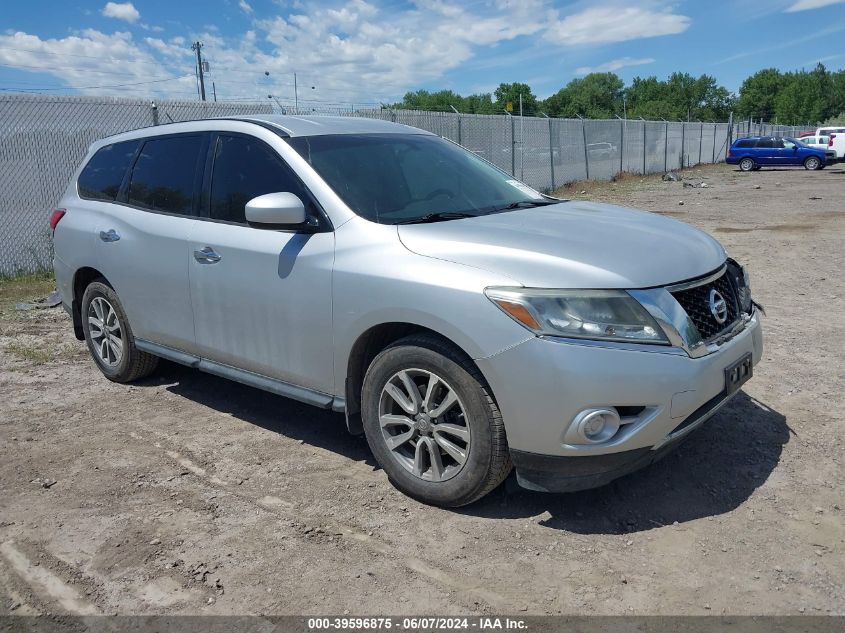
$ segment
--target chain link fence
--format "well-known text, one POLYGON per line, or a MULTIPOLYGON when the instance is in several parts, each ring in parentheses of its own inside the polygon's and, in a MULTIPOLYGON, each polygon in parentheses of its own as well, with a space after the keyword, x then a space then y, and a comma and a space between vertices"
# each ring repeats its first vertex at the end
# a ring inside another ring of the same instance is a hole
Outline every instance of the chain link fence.
MULTIPOLYGON (((570 182, 591 179, 608 180, 623 172, 642 174, 659 173, 689 166, 723 161, 731 139, 751 135, 797 135, 798 128, 746 121, 734 123, 678 122, 612 119, 608 120, 562 119, 384 109, 363 110, 339 109, 308 110, 307 114, 353 116, 382 119, 423 129, 454 141, 538 190, 550 191, 570 182)), ((92 142, 108 135, 152 125, 221 116, 269 113, 274 111, 268 103, 235 103, 184 101, 150 101, 141 99, 24 95, 0 95, 0 275, 47 268, 51 266, 51 241, 47 224, 48 215, 65 190, 69 178, 92 142)))
POLYGON ((140 99, 22 95, 2 95, 0 99, 0 275, 9 275, 52 267, 52 243, 47 223, 49 215, 63 193, 70 177, 92 142, 108 135, 163 123, 230 115, 269 113, 272 109, 266 104, 232 104, 190 101, 152 101, 140 99))

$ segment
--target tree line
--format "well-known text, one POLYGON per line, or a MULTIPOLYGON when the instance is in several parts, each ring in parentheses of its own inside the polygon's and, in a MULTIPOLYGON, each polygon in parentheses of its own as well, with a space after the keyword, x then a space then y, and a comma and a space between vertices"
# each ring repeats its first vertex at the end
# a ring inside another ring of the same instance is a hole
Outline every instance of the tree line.
POLYGON ((636 77, 628 86, 616 73, 593 73, 573 80, 546 99, 539 99, 525 83, 501 83, 494 92, 462 96, 450 90, 435 91, 420 90, 406 93, 402 101, 390 107, 450 112, 455 109, 462 113, 503 114, 510 105, 514 114, 518 114, 521 94, 523 112, 526 116, 577 117, 605 119, 619 117, 651 119, 725 121, 732 111, 737 119, 751 118, 791 125, 822 122, 845 114, 845 70, 830 71, 820 62, 814 69, 786 72, 772 68, 759 71, 744 80, 737 94, 718 84, 715 78, 706 74, 696 77, 687 73, 673 72, 665 81, 653 76, 644 78, 636 77))

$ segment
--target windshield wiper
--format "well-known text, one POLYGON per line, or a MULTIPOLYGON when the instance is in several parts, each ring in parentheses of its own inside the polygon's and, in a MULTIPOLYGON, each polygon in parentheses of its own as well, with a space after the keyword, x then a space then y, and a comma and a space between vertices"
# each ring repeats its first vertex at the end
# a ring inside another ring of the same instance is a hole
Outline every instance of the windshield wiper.
POLYGON ((501 210, 501 211, 518 209, 521 208, 530 208, 558 204, 560 201, 544 200, 534 200, 530 201, 520 201, 509 204, 505 206, 496 207, 496 210, 501 210))
POLYGON ((472 217, 476 217, 476 214, 461 212, 437 212, 435 213, 431 213, 415 218, 413 218, 404 220, 394 223, 399 225, 404 224, 414 224, 429 223, 457 219, 472 217))

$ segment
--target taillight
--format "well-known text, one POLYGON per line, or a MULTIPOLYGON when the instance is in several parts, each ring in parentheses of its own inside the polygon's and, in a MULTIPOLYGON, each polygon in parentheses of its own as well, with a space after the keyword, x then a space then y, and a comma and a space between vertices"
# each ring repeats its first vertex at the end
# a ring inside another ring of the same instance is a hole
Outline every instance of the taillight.
POLYGON ((54 232, 59 221, 63 218, 66 213, 66 209, 57 209, 52 212, 49 222, 50 228, 54 232))
POLYGON ((832 134, 829 136, 828 147, 832 147, 833 145, 834 138, 836 137, 836 134, 832 134))

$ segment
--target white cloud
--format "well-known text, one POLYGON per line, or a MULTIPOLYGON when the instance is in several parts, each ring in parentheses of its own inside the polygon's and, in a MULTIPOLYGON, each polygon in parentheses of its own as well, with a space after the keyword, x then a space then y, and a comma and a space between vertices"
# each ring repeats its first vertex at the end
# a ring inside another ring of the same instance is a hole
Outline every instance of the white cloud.
POLYGON ((615 59, 596 66, 585 66, 577 68, 575 72, 576 75, 586 75, 591 73, 612 72, 625 67, 651 64, 657 61, 653 58, 642 58, 622 57, 624 58, 615 59))
POLYGON ((688 28, 691 22, 689 17, 673 13, 671 10, 657 10, 641 7, 604 6, 586 9, 578 13, 567 16, 550 25, 545 34, 546 39, 560 45, 605 44, 682 33, 688 28))
POLYGON ((241 10, 245 12, 247 14, 251 14, 253 13, 253 9, 251 5, 245 0, 239 0, 238 4, 241 10))
MULTIPOLYGON (((179 77, 192 71, 191 61, 175 65, 164 65, 156 55, 153 47, 141 45, 127 32, 118 32, 108 35, 92 29, 88 29, 61 39, 41 39, 37 36, 20 32, 0 35, 0 63, 34 72, 51 75, 62 84, 73 87, 106 86, 154 81, 154 83, 115 89, 89 88, 80 91, 86 94, 108 94, 128 96, 160 96, 171 95, 189 98, 194 88, 194 77, 179 77), (171 80, 158 83, 161 78, 171 80)), ((43 83, 56 85, 55 81, 49 82, 42 79, 43 83)))
POLYGON ((785 10, 785 12, 797 12, 807 10, 816 9, 845 2, 845 0, 798 0, 785 10))
POLYGON ((128 22, 133 23, 140 18, 140 13, 131 2, 122 3, 108 2, 101 11, 103 16, 127 21, 128 22))
MULTIPOLYGON (((266 99, 269 93, 285 104, 293 101, 293 72, 297 73, 300 104, 309 99, 320 105, 354 102, 358 105, 397 101, 405 92, 437 81, 475 57, 479 64, 491 59, 509 60, 509 69, 529 69, 534 75, 544 56, 519 62, 519 54, 498 54, 494 48, 519 37, 533 36, 529 50, 549 49, 538 37, 545 35, 560 45, 618 41, 683 31, 689 26, 688 17, 661 10, 663 0, 640 0, 640 8, 591 8, 566 16, 552 7, 551 0, 486 0, 470 3, 453 0, 414 0, 402 4, 381 0, 333 0, 327 5, 286 0, 285 9, 254 15, 249 30, 238 34, 222 33, 212 24, 180 37, 163 37, 150 28, 144 33, 155 37, 133 38, 132 33, 105 33, 90 29, 59 39, 43 39, 30 33, 0 34, 0 63, 48 74, 70 87, 101 86, 170 78, 174 81, 132 87, 84 89, 84 93, 189 98, 196 94, 190 41, 203 40, 203 55, 212 68, 208 79, 216 83, 218 98, 266 99)), ((102 13, 115 10, 108 7, 127 7, 137 14, 132 3, 108 3, 102 13)), ((624 58, 600 66, 623 63, 629 65, 646 61, 624 58)))

